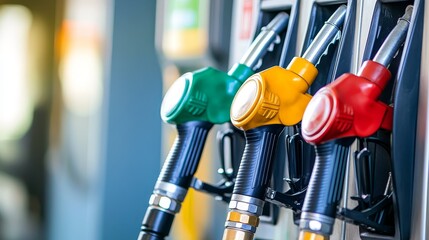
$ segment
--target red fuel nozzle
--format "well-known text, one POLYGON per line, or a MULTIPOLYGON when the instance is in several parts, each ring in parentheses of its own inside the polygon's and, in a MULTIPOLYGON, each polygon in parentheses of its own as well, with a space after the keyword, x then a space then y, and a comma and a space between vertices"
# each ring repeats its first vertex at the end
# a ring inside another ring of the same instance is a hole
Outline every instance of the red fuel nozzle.
POLYGON ((373 60, 364 62, 357 74, 344 74, 333 82, 318 91, 308 105, 302 119, 302 135, 306 141, 315 145, 316 159, 302 209, 300 221, 300 240, 328 239, 332 233, 336 215, 341 198, 350 146, 356 137, 368 137, 380 129, 392 130, 393 108, 378 100, 378 99, 389 80, 391 75, 387 68, 405 39, 412 12, 412 6, 408 6, 402 17, 383 43, 373 60))
POLYGON ((358 75, 348 74, 344 74, 333 83, 323 88, 313 97, 304 114, 302 124, 302 135, 307 142, 316 144, 328 141, 337 138, 341 138, 351 136, 366 137, 372 135, 380 128, 391 130, 393 113, 392 108, 377 100, 383 89, 389 80, 391 75, 389 71, 385 66, 373 61, 366 61, 362 66, 358 75))
POLYGON ((393 108, 378 100, 378 98, 392 75, 387 68, 393 58, 404 41, 406 36, 412 12, 412 6, 408 6, 403 17, 399 19, 397 24, 386 39, 374 58, 374 61, 369 60, 363 63, 357 75, 349 74, 344 74, 330 84, 324 87, 317 92, 309 103, 303 116, 302 125, 302 135, 307 142, 314 144, 318 144, 335 139, 354 136, 357 137, 367 137, 373 134, 379 129, 392 130, 393 108))

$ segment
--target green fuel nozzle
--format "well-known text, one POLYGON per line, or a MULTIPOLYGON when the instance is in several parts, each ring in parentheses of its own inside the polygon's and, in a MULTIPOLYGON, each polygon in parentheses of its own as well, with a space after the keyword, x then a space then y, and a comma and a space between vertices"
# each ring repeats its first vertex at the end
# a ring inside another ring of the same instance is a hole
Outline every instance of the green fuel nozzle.
POLYGON ((289 18, 288 14, 281 12, 266 26, 264 27, 252 43, 239 62, 233 65, 231 69, 226 73, 211 67, 204 68, 193 72, 186 73, 176 80, 167 92, 163 100, 161 108, 161 117, 166 123, 178 124, 190 121, 204 121, 216 124, 221 124, 230 121, 230 107, 234 96, 244 81, 254 73, 253 70, 259 66, 263 57, 273 44, 280 42, 279 34, 285 29, 289 18))

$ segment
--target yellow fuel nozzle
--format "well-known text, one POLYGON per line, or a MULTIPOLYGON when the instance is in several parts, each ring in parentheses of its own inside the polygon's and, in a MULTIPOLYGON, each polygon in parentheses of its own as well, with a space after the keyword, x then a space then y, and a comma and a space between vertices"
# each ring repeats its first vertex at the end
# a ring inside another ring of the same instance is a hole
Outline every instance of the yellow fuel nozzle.
POLYGON ((246 132, 246 144, 229 206, 229 213, 226 221, 223 240, 241 240, 253 239, 253 235, 256 231, 259 217, 262 213, 265 200, 266 187, 268 187, 273 168, 272 162, 279 136, 285 125, 294 125, 300 122, 306 107, 312 97, 306 92, 317 76, 318 72, 315 66, 329 45, 337 38, 339 30, 345 16, 345 6, 341 6, 332 16, 323 27, 302 57, 295 57, 286 69, 276 66, 249 77, 235 95, 231 108, 230 115, 232 123, 246 132))
POLYGON ((276 66, 251 76, 242 86, 234 99, 231 109, 231 120, 234 125, 244 130, 251 129, 264 125, 276 124, 293 125, 301 121, 304 110, 311 98, 306 92, 318 74, 318 71, 312 63, 303 58, 295 57, 286 69, 276 66))
POLYGON ((306 51, 302 57, 295 57, 286 69, 278 66, 273 67, 249 77, 236 94, 232 103, 230 115, 232 123, 237 127, 243 130, 274 124, 280 124, 288 126, 294 125, 300 122, 306 107, 311 98, 306 92, 317 76, 318 72, 315 66, 319 61, 321 56, 325 53, 328 46, 339 38, 340 34, 340 29, 344 21, 346 13, 346 6, 342 4, 326 22, 306 51))

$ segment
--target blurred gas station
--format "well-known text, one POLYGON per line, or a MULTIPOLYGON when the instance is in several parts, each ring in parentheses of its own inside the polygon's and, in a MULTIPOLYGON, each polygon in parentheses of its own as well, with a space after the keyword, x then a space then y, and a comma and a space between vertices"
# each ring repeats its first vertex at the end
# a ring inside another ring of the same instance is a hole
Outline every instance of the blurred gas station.
POLYGON ((42 0, 38 1, 20 0, 0 1, 0 223, 0 239, 132 239, 136 236, 150 191, 142 189, 151 189, 160 167, 161 149, 161 125, 159 111, 162 95, 162 83, 161 70, 154 46, 156 1, 64 0, 42 0))
MULTIPOLYGON (((6 0, 0 2, 0 239, 131 239, 136 238, 150 194, 164 158, 174 138, 174 128, 162 124, 159 113, 163 92, 163 83, 167 86, 183 72, 211 64, 225 70, 228 66, 232 1, 175 1, 85 0, 6 0), (209 49, 209 24, 213 24, 213 19, 217 19, 216 32, 217 36, 210 45, 217 49, 209 49), (217 9, 211 23, 208 14, 211 8, 217 9), (181 32, 183 25, 187 29, 181 32)), ((200 215, 215 211, 202 203, 214 201, 209 196, 191 196, 182 218, 187 220, 175 228, 176 234, 193 239, 207 238, 200 234, 211 234, 209 224, 213 219, 199 219, 200 215)), ((207 159, 199 174, 210 179, 211 160, 207 159)), ((221 234, 223 218, 220 214, 217 238, 221 234)), ((218 203, 217 208, 225 212, 225 204, 218 203)), ((209 159, 214 151, 209 148, 205 154, 209 159)), ((247 38, 251 37, 250 27, 247 38)))

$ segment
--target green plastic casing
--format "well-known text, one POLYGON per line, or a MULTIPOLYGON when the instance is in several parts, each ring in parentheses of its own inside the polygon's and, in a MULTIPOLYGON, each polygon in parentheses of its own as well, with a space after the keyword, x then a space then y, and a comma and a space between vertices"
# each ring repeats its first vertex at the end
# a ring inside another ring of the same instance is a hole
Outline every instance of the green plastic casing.
POLYGON ((173 124, 179 124, 191 121, 203 121, 210 122, 214 124, 221 124, 230 121, 230 109, 234 96, 244 81, 254 73, 248 66, 241 64, 235 64, 228 73, 209 67, 198 70, 193 72, 187 76, 187 85, 186 92, 175 106, 172 111, 164 115, 161 114, 163 121, 173 124))

